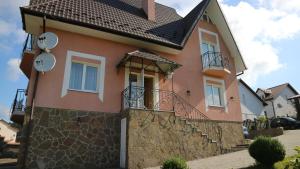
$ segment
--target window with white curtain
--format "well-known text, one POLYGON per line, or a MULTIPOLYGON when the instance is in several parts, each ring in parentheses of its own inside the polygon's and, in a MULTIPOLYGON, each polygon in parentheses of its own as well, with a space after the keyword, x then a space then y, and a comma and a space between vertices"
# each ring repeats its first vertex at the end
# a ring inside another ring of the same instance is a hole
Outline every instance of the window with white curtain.
POLYGON ((224 106, 224 96, 223 91, 221 87, 222 86, 220 86, 213 84, 208 84, 206 85, 207 101, 209 106, 220 106, 218 107, 224 106))
POLYGON ((71 69, 70 80, 69 85, 69 89, 73 90, 88 91, 96 92, 97 90, 97 75, 98 69, 96 66, 82 63, 72 62, 71 69))

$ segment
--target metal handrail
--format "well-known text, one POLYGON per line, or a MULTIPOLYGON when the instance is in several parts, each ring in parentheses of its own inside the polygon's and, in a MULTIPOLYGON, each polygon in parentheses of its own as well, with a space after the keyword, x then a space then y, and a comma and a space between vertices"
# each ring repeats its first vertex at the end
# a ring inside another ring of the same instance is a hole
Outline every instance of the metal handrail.
POLYGON ((26 103, 26 90, 24 89, 17 89, 17 91, 12 105, 11 110, 11 115, 12 115, 16 112, 20 112, 25 111, 26 103))
POLYGON ((33 51, 33 46, 34 36, 32 34, 28 34, 24 43, 23 48, 21 55, 22 58, 24 53, 26 51, 33 51))
POLYGON ((229 58, 224 56, 221 52, 207 52, 203 54, 202 55, 202 63, 203 69, 215 67, 219 67, 229 69, 230 64, 229 59, 229 58))
POLYGON ((189 119, 207 119, 209 118, 200 111, 174 92, 165 90, 153 89, 149 89, 137 86, 132 86, 127 88, 122 92, 122 111, 126 109, 143 109, 159 111, 170 111, 175 112, 176 115, 182 117, 189 119), (151 100, 147 102, 147 95, 149 96, 148 100, 150 99, 151 100))

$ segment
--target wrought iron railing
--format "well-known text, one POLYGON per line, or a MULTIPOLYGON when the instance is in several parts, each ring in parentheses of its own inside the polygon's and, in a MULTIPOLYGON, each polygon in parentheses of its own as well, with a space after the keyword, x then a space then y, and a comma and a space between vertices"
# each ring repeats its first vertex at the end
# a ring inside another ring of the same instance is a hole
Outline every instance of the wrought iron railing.
POLYGON ((31 34, 28 34, 24 43, 23 50, 22 49, 21 57, 23 57, 24 52, 27 51, 33 51, 33 45, 35 38, 35 36, 31 34))
POLYGON ((23 112, 25 111, 26 101, 26 90, 24 89, 18 89, 13 102, 11 109, 11 115, 13 115, 15 113, 23 112))
POLYGON ((203 69, 212 68, 224 68, 229 70, 229 67, 230 65, 228 57, 226 57, 219 52, 207 52, 203 54, 202 53, 202 57, 203 69))
POLYGON ((136 86, 132 86, 127 88, 122 92, 122 110, 129 109, 141 109, 159 111, 173 111, 178 116, 190 119, 208 119, 208 117, 206 116, 193 106, 184 99, 178 95, 174 92, 170 91, 154 89, 149 89, 141 87, 136 86))

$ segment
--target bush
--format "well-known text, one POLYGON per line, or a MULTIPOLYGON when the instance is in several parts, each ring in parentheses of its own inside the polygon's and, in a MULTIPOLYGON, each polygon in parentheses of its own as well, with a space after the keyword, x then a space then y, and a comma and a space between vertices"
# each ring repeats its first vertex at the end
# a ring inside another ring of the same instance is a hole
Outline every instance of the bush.
POLYGON ((279 141, 275 139, 271 139, 270 137, 259 137, 250 145, 249 150, 249 154, 259 163, 267 167, 272 167, 276 162, 281 161, 285 158, 285 151, 284 147, 279 141))
POLYGON ((163 165, 161 169, 189 169, 189 168, 185 160, 181 158, 178 157, 174 157, 176 158, 172 158, 167 160, 163 163, 163 165))

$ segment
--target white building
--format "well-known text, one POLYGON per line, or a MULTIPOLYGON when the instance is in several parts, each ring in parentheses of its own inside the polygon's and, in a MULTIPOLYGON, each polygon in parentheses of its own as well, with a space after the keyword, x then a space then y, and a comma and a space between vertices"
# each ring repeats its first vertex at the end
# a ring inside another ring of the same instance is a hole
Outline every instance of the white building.
POLYGON ((297 115, 297 111, 295 107, 289 99, 290 98, 294 96, 300 94, 288 83, 287 83, 267 89, 258 89, 256 93, 267 103, 266 110, 268 118, 279 117, 285 116, 296 117, 297 115))
POLYGON ((3 137, 4 137, 4 141, 10 143, 16 143, 16 140, 17 134, 19 130, 19 129, 12 127, 10 124, 3 120, 0 120, 0 136, 3 137))
POLYGON ((248 120, 246 119, 254 120, 256 117, 256 119, 260 116, 264 116, 265 114, 265 107, 267 104, 247 85, 244 81, 240 79, 239 82, 239 88, 241 104, 242 114, 243 120, 248 120))

